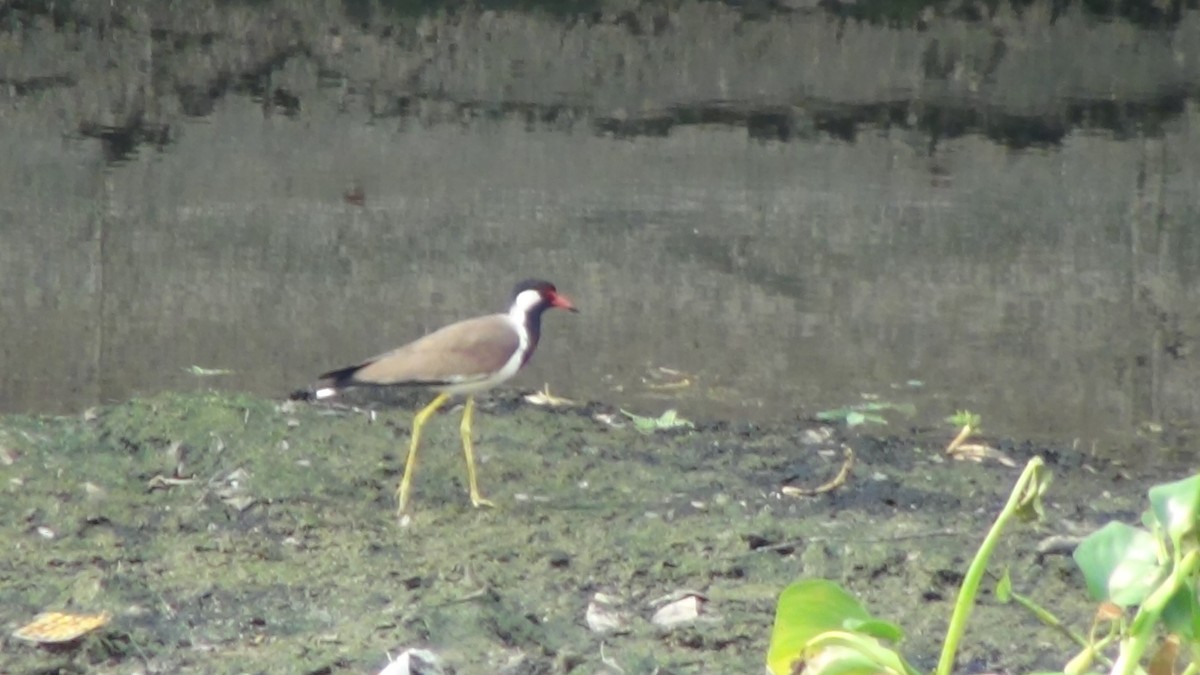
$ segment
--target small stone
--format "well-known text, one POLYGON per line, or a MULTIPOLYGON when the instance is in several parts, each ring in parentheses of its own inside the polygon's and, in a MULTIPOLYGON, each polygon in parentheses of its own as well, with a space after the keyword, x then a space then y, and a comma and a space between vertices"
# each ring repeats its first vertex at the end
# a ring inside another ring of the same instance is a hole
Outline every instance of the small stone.
POLYGON ((818 445, 829 441, 833 434, 833 429, 830 427, 820 427, 815 429, 808 429, 803 432, 800 439, 801 443, 807 445, 818 445))
POLYGON ((596 593, 588 605, 585 615, 585 620, 590 630, 596 633, 606 633, 615 631, 624 627, 626 620, 620 611, 615 607, 616 599, 604 593, 596 593))
POLYGON ((239 512, 242 512, 246 510, 256 502, 255 498, 247 496, 235 496, 223 499, 224 503, 232 507, 239 512))
POLYGON ((651 621, 654 625, 664 628, 672 628, 695 620, 700 616, 707 601, 703 595, 693 591, 681 591, 659 599, 652 604, 664 603, 654 614, 651 621))

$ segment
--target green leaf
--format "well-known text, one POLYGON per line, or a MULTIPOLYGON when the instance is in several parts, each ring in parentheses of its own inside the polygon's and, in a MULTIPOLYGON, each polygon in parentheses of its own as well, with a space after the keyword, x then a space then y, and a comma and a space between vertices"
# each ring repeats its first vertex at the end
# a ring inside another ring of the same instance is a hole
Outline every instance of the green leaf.
POLYGON ((1200 474, 1180 481, 1154 486, 1149 491, 1149 499, 1153 513, 1159 524, 1163 527, 1173 543, 1177 555, 1182 555, 1180 548, 1183 539, 1196 531, 1200 512, 1200 474))
POLYGON ((1119 606, 1126 607, 1140 604, 1157 587, 1169 570, 1158 560, 1158 542, 1149 532, 1118 522, 1111 522, 1082 540, 1072 556, 1084 576, 1091 596, 1098 601, 1110 601, 1119 606))
POLYGON ((1003 573, 995 588, 994 594, 998 602, 1005 604, 1010 603, 1012 596, 1012 583, 1009 571, 1006 567, 1003 573))
POLYGON ((651 433, 655 431, 682 428, 693 428, 694 424, 690 421, 679 416, 676 410, 670 408, 657 418, 641 416, 622 409, 621 412, 632 421, 636 429, 644 433, 651 433))
POLYGON ((1188 581, 1174 593, 1164 608, 1161 618, 1170 632, 1183 636, 1189 641, 1194 641, 1200 633, 1200 602, 1198 602, 1194 582, 1188 581))
POLYGON ((816 637, 824 633, 843 630, 860 631, 869 635, 902 637, 899 627, 872 617, 854 597, 835 583, 820 579, 807 579, 792 583, 780 594, 767 659, 768 668, 776 675, 789 675, 793 662, 803 657, 806 646, 816 637))
POLYGON ((843 644, 836 644, 819 648, 805 661, 804 670, 805 675, 874 675, 889 674, 902 675, 905 670, 892 666, 888 661, 896 661, 894 655, 890 658, 879 658, 867 642, 867 638, 858 638, 863 644, 853 644, 848 640, 843 644))
POLYGON ((818 412, 815 416, 817 420, 833 422, 841 422, 852 428, 866 423, 888 425, 886 418, 877 413, 888 411, 897 411, 912 417, 916 411, 915 406, 911 404, 899 404, 888 402, 871 401, 840 408, 818 412))
POLYGON ((879 639, 897 642, 903 639, 903 631, 897 624, 879 619, 873 619, 862 621, 855 619, 846 619, 846 629, 858 633, 879 639))
POLYGON ((853 410, 849 408, 837 408, 839 409, 834 409, 817 412, 815 415, 816 419, 823 421, 837 422, 838 421, 845 421, 848 415, 850 415, 853 410))
POLYGON ((968 426, 976 431, 980 428, 981 420, 981 416, 966 410, 958 410, 954 415, 947 417, 945 421, 953 426, 958 427, 968 426))
POLYGON ((1053 476, 1043 464, 1039 464, 1034 470, 1030 480, 1021 494, 1017 506, 1016 515, 1025 522, 1039 522, 1044 519, 1044 513, 1042 498, 1047 491, 1052 481, 1053 476))

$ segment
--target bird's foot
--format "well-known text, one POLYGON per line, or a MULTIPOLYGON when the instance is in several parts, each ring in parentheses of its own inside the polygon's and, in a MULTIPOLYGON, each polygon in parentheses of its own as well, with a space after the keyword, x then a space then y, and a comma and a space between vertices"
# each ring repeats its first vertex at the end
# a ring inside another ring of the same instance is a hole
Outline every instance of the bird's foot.
POLYGON ((473 506, 477 508, 484 507, 493 508, 497 507, 495 503, 485 498, 478 493, 473 493, 470 498, 473 506))

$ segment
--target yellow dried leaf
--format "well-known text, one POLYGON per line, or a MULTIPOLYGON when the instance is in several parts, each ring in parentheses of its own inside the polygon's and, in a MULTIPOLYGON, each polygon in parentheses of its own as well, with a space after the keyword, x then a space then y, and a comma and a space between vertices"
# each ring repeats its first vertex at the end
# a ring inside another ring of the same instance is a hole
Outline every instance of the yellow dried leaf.
POLYGON ((60 612, 46 612, 39 615, 31 622, 13 632, 13 637, 35 643, 46 644, 70 642, 108 623, 111 617, 107 611, 96 614, 75 614, 60 612))

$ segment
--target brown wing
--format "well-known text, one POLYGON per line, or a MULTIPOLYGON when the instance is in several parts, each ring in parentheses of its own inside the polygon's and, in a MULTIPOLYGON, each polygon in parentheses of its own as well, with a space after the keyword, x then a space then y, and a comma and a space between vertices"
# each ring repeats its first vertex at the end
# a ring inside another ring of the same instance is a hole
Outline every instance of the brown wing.
POLYGON ((408 344, 369 360, 353 370, 351 380, 355 383, 382 385, 462 383, 484 378, 501 368, 519 347, 519 336, 505 315, 498 314, 462 321, 449 325, 408 344))

